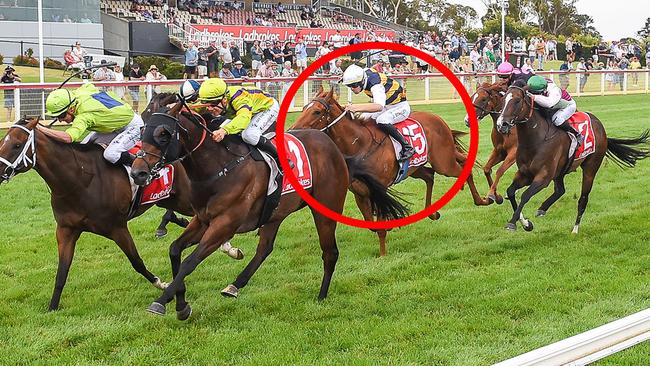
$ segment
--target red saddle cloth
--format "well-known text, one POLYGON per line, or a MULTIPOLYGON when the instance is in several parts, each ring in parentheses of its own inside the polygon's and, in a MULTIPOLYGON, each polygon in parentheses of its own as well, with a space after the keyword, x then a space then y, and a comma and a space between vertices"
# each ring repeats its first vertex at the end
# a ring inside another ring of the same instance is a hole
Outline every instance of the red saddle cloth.
POLYGON ((583 135, 584 139, 583 143, 579 146, 576 146, 575 159, 582 159, 593 153, 595 150, 596 141, 592 126, 592 122, 588 114, 584 112, 576 112, 570 117, 568 121, 573 128, 583 135))
MULTIPOLYGON (((160 170, 158 178, 152 180, 150 184, 144 187, 142 193, 140 201, 141 205, 153 203, 168 198, 171 194, 174 176, 174 166, 170 164, 165 166, 160 170)), ((141 149, 141 142, 138 142, 133 148, 129 150, 130 153, 135 154, 141 149)))
MULTIPOLYGON (((414 149, 415 153, 409 161, 409 167, 424 165, 427 162, 428 148, 427 140, 421 124, 416 120, 409 117, 405 120, 394 125, 406 140, 414 149)), ((399 156, 399 152, 401 148, 398 143, 399 151, 396 151, 396 156, 399 156)))
MULTIPOLYGON (((310 161, 305 148, 302 142, 294 136, 289 133, 284 134, 285 140, 285 146, 287 153, 287 158, 291 160, 294 164, 292 171, 303 188, 308 189, 312 187, 312 170, 310 161)), ((281 194, 283 195, 288 193, 295 192, 294 188, 288 180, 286 174, 283 176, 283 185, 281 194)), ((275 138, 271 142, 277 146, 275 138)))

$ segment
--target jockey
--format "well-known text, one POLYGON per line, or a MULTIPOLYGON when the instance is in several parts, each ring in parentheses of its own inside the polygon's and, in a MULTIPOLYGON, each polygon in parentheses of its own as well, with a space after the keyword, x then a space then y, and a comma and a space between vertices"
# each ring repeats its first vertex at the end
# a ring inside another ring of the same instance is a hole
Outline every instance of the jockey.
POLYGON ((520 68, 515 68, 512 64, 506 61, 499 65, 496 71, 497 75, 500 79, 507 80, 507 86, 512 85, 515 81, 520 80, 527 82, 530 77, 535 74, 523 72, 520 68))
POLYGON ((179 94, 183 100, 188 103, 193 103, 197 101, 198 97, 198 93, 200 88, 200 83, 195 80, 186 80, 181 86, 179 94))
POLYGON ((106 160, 116 165, 125 165, 130 166, 134 160, 134 156, 128 152, 140 138, 140 129, 145 125, 139 114, 135 113, 131 107, 112 92, 101 91, 89 82, 72 92, 66 89, 56 89, 49 94, 46 101, 46 114, 53 117, 59 121, 71 124, 65 131, 59 131, 52 129, 39 127, 39 131, 62 143, 69 143, 92 140, 101 135, 118 133, 105 149, 103 155, 106 160), (94 132, 84 139, 84 133, 90 131, 94 132))
POLYGON ((347 86, 356 94, 363 92, 373 99, 372 103, 358 104, 347 104, 346 111, 354 112, 362 112, 360 119, 375 119, 378 127, 385 133, 401 144, 402 148, 399 159, 400 162, 405 161, 412 157, 415 152, 413 148, 395 128, 394 124, 404 121, 411 113, 410 105, 407 101, 404 89, 394 80, 371 69, 365 69, 353 64, 346 68, 342 78, 342 83, 347 86))
POLYGON ((540 76, 536 75, 530 78, 527 83, 529 92, 534 94, 534 102, 541 107, 546 108, 554 112, 552 119, 553 124, 559 128, 574 135, 577 139, 578 145, 582 144, 584 137, 569 124, 568 119, 576 112, 577 108, 576 103, 566 90, 562 90, 554 83, 540 76))
POLYGON ((213 132, 212 137, 216 142, 222 141, 226 135, 231 135, 241 133, 242 140, 251 145, 255 146, 271 155, 276 162, 279 169, 281 168, 277 151, 271 141, 262 135, 275 122, 279 112, 279 104, 272 96, 257 88, 248 86, 244 87, 238 85, 228 87, 221 78, 211 78, 201 83, 198 98, 208 111, 216 116, 224 115, 231 120, 224 126, 213 132))

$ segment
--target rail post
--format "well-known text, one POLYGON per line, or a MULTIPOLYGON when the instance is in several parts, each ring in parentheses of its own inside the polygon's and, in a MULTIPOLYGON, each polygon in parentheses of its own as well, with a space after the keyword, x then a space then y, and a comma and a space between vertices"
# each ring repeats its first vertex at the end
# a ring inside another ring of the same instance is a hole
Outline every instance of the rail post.
POLYGON ((18 120, 20 118, 21 112, 20 92, 20 88, 15 88, 14 91, 14 122, 18 120))
POLYGON ((625 72, 623 74, 623 90, 624 94, 627 94, 627 90, 628 74, 629 73, 625 72))
POLYGON ((601 76, 600 91, 601 96, 604 96, 605 94, 605 78, 606 80, 605 73, 603 72, 601 72, 600 75, 601 76))
MULTIPOLYGON (((425 84, 425 90, 424 88, 425 99, 426 101, 430 101, 430 79, 428 76, 424 78, 425 84)), ((462 83, 462 78, 461 81, 462 83)))

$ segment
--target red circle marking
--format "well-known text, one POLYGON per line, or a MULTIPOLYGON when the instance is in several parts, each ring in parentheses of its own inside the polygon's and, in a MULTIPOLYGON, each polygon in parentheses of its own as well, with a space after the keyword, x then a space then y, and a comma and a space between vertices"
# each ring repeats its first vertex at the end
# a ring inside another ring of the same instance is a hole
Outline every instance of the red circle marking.
POLYGON ((351 226, 370 229, 389 229, 408 225, 416 222, 436 212, 450 201, 461 189, 471 173, 476 157, 478 146, 478 121, 470 97, 459 79, 447 68, 432 56, 418 49, 401 44, 384 42, 366 42, 347 46, 332 51, 316 60, 303 71, 290 86, 281 103, 276 129, 278 155, 285 175, 297 193, 307 204, 326 217, 351 226), (450 189, 437 201, 422 211, 404 218, 384 221, 367 221, 348 217, 333 211, 315 199, 301 186, 292 170, 290 169, 286 153, 284 130, 287 115, 291 101, 302 84, 320 67, 331 60, 349 53, 372 49, 384 49, 393 50, 409 54, 423 60, 432 65, 450 81, 462 99, 470 121, 470 143, 467 159, 460 175, 450 189))

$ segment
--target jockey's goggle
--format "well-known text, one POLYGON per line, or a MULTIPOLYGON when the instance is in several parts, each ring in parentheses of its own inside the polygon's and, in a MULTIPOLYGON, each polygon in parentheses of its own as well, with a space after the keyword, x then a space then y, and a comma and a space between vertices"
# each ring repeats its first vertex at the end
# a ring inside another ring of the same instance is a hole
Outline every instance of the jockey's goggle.
POLYGON ((361 88, 363 87, 363 83, 361 82, 362 81, 353 83, 346 85, 350 88, 361 88))

